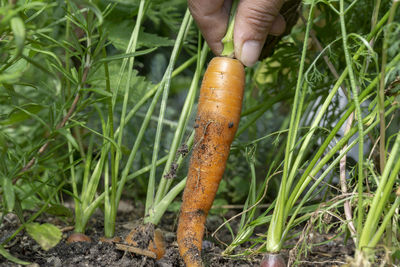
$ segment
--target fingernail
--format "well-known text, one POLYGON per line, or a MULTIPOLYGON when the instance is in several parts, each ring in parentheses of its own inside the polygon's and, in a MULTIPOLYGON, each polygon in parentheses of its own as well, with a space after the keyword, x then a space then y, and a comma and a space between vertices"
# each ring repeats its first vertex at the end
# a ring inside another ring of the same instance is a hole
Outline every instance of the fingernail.
POLYGON ((248 40, 250 41, 247 41, 243 44, 241 52, 240 57, 241 62, 246 66, 253 66, 257 61, 260 55, 261 49, 261 43, 257 41, 253 40, 248 40))

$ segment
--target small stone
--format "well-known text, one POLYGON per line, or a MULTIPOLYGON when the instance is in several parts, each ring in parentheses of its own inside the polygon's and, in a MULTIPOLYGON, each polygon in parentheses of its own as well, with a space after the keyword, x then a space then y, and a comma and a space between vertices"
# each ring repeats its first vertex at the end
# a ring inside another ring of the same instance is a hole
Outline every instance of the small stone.
POLYGON ((156 265, 158 267, 173 267, 173 265, 171 263, 167 262, 167 260, 162 259, 158 261, 157 260, 156 265))
POLYGON ((61 259, 58 257, 53 256, 49 258, 48 257, 47 261, 49 264, 55 267, 61 267, 62 265, 61 259))
POLYGON ((213 247, 213 246, 212 242, 211 242, 207 240, 203 240, 202 245, 202 250, 205 251, 210 251, 213 247))

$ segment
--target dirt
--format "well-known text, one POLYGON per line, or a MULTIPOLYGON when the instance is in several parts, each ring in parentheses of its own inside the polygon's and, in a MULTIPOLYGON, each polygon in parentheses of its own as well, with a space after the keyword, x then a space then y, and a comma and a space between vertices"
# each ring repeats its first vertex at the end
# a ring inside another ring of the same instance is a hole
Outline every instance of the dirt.
MULTIPOLYGON (((115 244, 100 241, 103 233, 102 213, 97 213, 89 222, 86 233, 93 241, 89 243, 78 242, 70 244, 66 242, 67 237, 73 232, 71 226, 67 221, 44 214, 34 221, 41 223, 48 222, 55 224, 63 231, 63 239, 59 244, 47 251, 42 250, 38 244, 24 231, 20 232, 14 239, 5 246, 12 255, 22 260, 31 262, 31 266, 116 266, 120 267, 127 266, 158 266, 163 267, 184 266, 178 252, 175 235, 177 219, 177 214, 166 214, 159 226, 163 233, 166 246, 166 255, 158 261, 152 258, 117 249, 115 244)), ((314 232, 311 237, 305 239, 308 246, 306 255, 292 252, 299 251, 299 247, 303 245, 301 238, 289 245, 292 247, 283 251, 283 255, 286 261, 290 258, 298 260, 296 266, 339 266, 346 262, 346 257, 353 255, 353 245, 350 240, 345 246, 343 236, 327 242, 332 236, 328 234, 322 235, 314 232), (326 242, 322 245, 315 246, 308 242, 317 243, 326 242)), ((224 247, 221 243, 210 237, 210 233, 220 225, 223 221, 222 217, 208 216, 206 236, 203 243, 203 260, 206 266, 212 267, 217 266, 259 266, 263 256, 260 254, 246 258, 230 258, 221 256, 224 247)), ((134 212, 124 212, 119 214, 116 225, 116 235, 124 239, 140 220, 139 216, 134 212)), ((0 226, 0 243, 13 234, 20 225, 18 218, 12 214, 8 214, 0 226)), ((218 234, 218 239, 224 242, 229 242, 231 238, 230 232, 226 229, 222 229, 218 234)), ((20 266, 6 260, 0 255, 0 266, 20 266)), ((142 238, 148 243, 146 233, 142 233, 142 238)), ((233 214, 228 214, 224 217, 228 218, 233 214)), ((240 252, 240 247, 234 252, 240 252)))

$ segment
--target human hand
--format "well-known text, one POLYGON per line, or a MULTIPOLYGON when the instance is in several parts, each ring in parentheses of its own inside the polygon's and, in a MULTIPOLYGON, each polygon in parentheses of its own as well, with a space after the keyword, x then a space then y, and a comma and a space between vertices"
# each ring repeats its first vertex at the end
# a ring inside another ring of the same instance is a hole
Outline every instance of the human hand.
MULTIPOLYGON (((238 6, 235 20, 234 31, 234 37, 235 57, 241 61, 245 66, 251 66, 255 64, 259 57, 265 41, 268 34, 275 35, 279 35, 284 32, 286 23, 283 17, 279 12, 280 9, 285 0, 240 0, 238 6)), ((233 0, 188 0, 188 6, 198 26, 204 37, 214 54, 219 55, 222 51, 223 47, 221 41, 225 34, 228 26, 230 6, 233 0)))

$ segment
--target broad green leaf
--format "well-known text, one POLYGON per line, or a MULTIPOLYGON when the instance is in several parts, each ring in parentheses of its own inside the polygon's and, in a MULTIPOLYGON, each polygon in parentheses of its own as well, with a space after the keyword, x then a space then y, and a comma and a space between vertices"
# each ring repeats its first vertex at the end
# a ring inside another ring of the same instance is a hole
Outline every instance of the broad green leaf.
POLYGON ((41 246, 43 250, 47 250, 46 251, 55 246, 59 243, 62 237, 62 233, 61 230, 54 225, 49 223, 40 224, 38 223, 30 223, 26 225, 26 229, 29 235, 41 246))
POLYGON ((3 246, 0 246, 0 255, 1 255, 8 260, 17 264, 24 265, 28 265, 31 263, 19 259, 13 256, 6 250, 5 250, 3 246))
POLYGON ((36 114, 43 109, 43 106, 39 105, 35 103, 31 103, 18 108, 16 108, 11 111, 7 119, 0 121, 0 125, 8 125, 18 123, 30 118, 31 116, 22 110, 25 110, 29 112, 29 113, 36 114))
MULTIPOLYGON (((130 82, 130 101, 136 103, 144 94, 147 90, 152 85, 145 77, 139 76, 137 70, 133 70, 130 82)), ((91 82, 92 88, 105 88, 105 77, 104 68, 99 68, 96 72, 92 77, 92 81, 91 82)), ((109 67, 110 79, 111 84, 117 84, 119 76, 120 62, 114 61, 109 63, 109 67)), ((119 89, 119 94, 123 93, 126 88, 127 76, 128 72, 126 69, 121 79, 121 85, 119 89)), ((116 90, 113 87, 112 90, 116 90)))
POLYGON ((6 207, 8 212, 9 212, 13 211, 15 202, 15 194, 12 182, 12 180, 6 177, 3 177, 2 182, 3 191, 3 195, 6 207))
MULTIPOLYGON (((109 23, 106 27, 108 34, 108 38, 111 42, 118 50, 125 51, 128 45, 129 41, 134 25, 131 21, 125 21, 117 23, 109 23)), ((145 32, 141 28, 139 35, 138 43, 138 47, 147 47, 151 48, 165 46, 172 46, 174 43, 174 41, 165 37, 162 37, 155 34, 145 32)))
POLYGON ((19 17, 13 17, 10 21, 10 25, 14 35, 15 41, 17 48, 19 54, 23 49, 25 40, 26 33, 25 30, 25 26, 21 18, 19 17))
POLYGON ((156 47, 165 46, 172 46, 174 45, 174 41, 165 37, 162 37, 152 33, 148 33, 141 30, 139 34, 139 38, 138 43, 139 46, 151 47, 158 46, 156 47))

